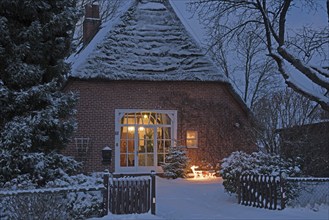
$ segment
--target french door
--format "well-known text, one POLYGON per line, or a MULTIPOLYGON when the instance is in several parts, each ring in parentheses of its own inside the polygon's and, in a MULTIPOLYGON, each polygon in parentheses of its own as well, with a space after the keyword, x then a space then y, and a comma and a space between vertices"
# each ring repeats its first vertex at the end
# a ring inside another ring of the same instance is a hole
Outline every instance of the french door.
POLYGON ((159 172, 161 171, 160 165, 165 162, 165 157, 170 147, 174 145, 174 140, 176 136, 176 111, 152 111, 120 110, 116 110, 116 120, 117 118, 116 129, 115 158, 116 172, 149 172, 152 170, 159 172))

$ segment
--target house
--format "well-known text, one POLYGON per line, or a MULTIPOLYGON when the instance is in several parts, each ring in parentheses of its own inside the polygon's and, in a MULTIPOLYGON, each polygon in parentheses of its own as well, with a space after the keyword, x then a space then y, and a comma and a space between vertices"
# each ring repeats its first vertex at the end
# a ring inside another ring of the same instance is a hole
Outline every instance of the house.
POLYGON ((317 123, 301 125, 283 129, 278 130, 280 141, 281 155, 285 158, 289 158, 294 160, 298 160, 299 163, 301 163, 301 167, 304 174, 317 177, 329 177, 329 121, 323 121, 317 123))
MULTIPOLYGON (((92 25, 99 26, 98 17, 87 18, 91 15, 99 15, 97 11, 88 13, 86 17, 88 29, 93 37, 84 41, 89 43, 84 49, 70 58, 72 69, 69 81, 65 89, 69 91, 76 91, 80 96, 77 108, 78 128, 72 143, 64 152, 84 162, 85 172, 102 171, 109 168, 116 173, 148 173, 152 170, 162 172, 160 165, 165 162, 166 153, 171 146, 186 146, 187 153, 194 165, 215 164, 235 150, 252 151, 256 149, 252 133, 252 124, 250 111, 233 89, 226 76, 222 74, 207 55, 203 52, 175 13, 168 0, 135 0, 117 21, 104 24, 96 34, 92 25), (102 150, 105 146, 113 150, 111 164, 102 162, 102 150)), ((89 10, 97 10, 97 6, 88 6, 89 10)), ((91 36, 85 32, 84 37, 91 36)))

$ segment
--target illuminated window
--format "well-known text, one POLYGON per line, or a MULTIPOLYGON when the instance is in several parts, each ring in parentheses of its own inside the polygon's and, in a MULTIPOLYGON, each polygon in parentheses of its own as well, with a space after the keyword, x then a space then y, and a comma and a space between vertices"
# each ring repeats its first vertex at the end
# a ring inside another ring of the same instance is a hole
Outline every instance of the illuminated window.
POLYGON ((122 170, 136 167, 135 168, 139 170, 145 170, 146 167, 158 167, 165 163, 165 159, 170 147, 174 146, 174 141, 176 126, 175 128, 176 116, 176 111, 172 110, 138 110, 129 109, 125 110, 116 110, 117 119, 119 123, 115 125, 120 129, 115 145, 119 147, 117 152, 117 158, 119 158, 118 167, 122 170))
POLYGON ((186 133, 186 147, 189 148, 197 148, 198 146, 198 135, 197 131, 189 130, 186 133))

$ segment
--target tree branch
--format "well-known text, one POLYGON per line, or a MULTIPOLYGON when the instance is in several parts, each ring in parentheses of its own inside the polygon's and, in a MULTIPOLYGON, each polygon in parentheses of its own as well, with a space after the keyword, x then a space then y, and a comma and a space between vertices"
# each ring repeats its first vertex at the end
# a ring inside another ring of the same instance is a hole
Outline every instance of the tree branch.
POLYGON ((291 3, 291 0, 285 0, 283 4, 283 6, 282 10, 280 14, 279 23, 279 42, 278 40, 279 46, 280 46, 284 45, 285 37, 284 38, 285 30, 286 15, 291 3))
POLYGON ((283 47, 279 47, 277 50, 278 52, 282 57, 284 59, 287 61, 298 70, 306 76, 315 83, 329 90, 329 79, 319 76, 315 70, 310 67, 307 66, 300 61, 302 60, 297 59, 285 49, 283 47))
POLYGON ((324 95, 322 96, 324 97, 319 97, 319 96, 307 91, 301 87, 291 81, 290 78, 289 74, 286 71, 283 65, 284 61, 278 55, 274 54, 269 54, 270 58, 271 57, 277 62, 278 68, 280 72, 285 79, 286 84, 295 91, 310 99, 311 100, 316 102, 320 104, 320 105, 324 110, 329 111, 329 98, 324 95))

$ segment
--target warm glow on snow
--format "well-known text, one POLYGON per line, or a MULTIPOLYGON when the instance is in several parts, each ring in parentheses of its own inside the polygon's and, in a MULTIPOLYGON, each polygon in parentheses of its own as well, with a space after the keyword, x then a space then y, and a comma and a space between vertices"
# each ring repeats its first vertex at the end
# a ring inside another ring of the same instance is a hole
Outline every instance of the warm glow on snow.
POLYGON ((195 170, 200 167, 198 166, 193 165, 192 167, 191 165, 191 169, 194 175, 194 179, 203 180, 205 180, 211 178, 215 178, 215 172, 206 171, 200 170, 195 170))

